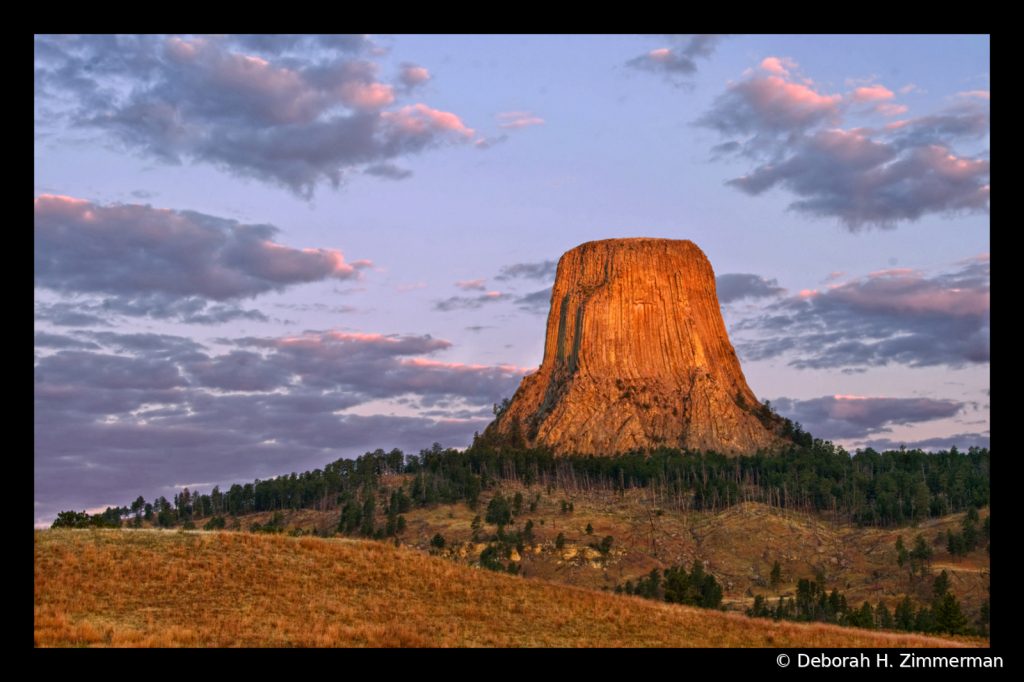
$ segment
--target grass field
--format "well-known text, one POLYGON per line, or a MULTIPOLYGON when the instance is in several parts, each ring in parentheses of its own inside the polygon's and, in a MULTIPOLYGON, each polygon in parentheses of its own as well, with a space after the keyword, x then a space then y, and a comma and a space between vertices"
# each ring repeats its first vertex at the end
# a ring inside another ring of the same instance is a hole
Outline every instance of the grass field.
MULTIPOLYGON (((823 577, 828 591, 838 588, 856 608, 866 600, 874 606, 883 600, 891 610, 908 593, 917 605, 932 602, 931 580, 913 579, 897 565, 895 545, 898 534, 911 547, 916 534, 922 534, 935 552, 930 569, 933 576, 947 569, 952 590, 972 624, 989 592, 990 558, 981 546, 964 559, 951 557, 944 546, 947 528, 959 533, 963 513, 923 520, 916 528, 859 528, 847 523, 830 523, 828 516, 774 508, 748 501, 715 513, 681 512, 667 507, 660 516, 652 513, 663 502, 642 488, 615 494, 605 491, 547 492, 540 485, 529 489, 514 485, 504 486, 503 494, 510 499, 518 490, 525 498, 523 510, 509 530, 521 530, 528 519, 533 521, 534 540, 522 556, 521 567, 528 577, 593 589, 607 588, 672 565, 690 566, 699 559, 725 588, 724 603, 731 610, 744 611, 759 594, 773 601, 795 595, 797 579, 823 577), (615 539, 610 555, 598 561, 588 545, 610 534, 615 539), (776 559, 782 567, 782 583, 772 587, 767 578, 776 559), (560 509, 562 499, 572 500, 576 511, 564 515, 560 509), (559 533, 564 534, 565 548, 557 551, 554 541, 559 533), (533 513, 527 507, 539 491, 541 496, 533 513), (592 536, 584 533, 588 523, 594 528, 592 536)), ((430 505, 407 512, 408 528, 399 535, 403 543, 427 552, 432 537, 439 532, 448 542, 444 554, 461 563, 475 562, 495 527, 487 524, 479 535, 481 542, 472 545, 472 517, 483 514, 494 491, 485 491, 475 512, 464 503, 430 505)), ((283 512, 288 530, 336 529, 340 510, 318 511, 308 509, 283 512)), ((274 514, 266 512, 238 517, 241 529, 248 529, 254 522, 267 523, 274 514)), ((409 483, 409 476, 396 476, 389 488, 409 483)), ((989 509, 980 510, 983 521, 989 509)))
POLYGON ((34 645, 41 646, 472 646, 865 647, 988 646, 985 640, 882 633, 826 625, 782 623, 643 600, 590 589, 494 573, 418 551, 378 542, 330 538, 273 536, 244 533, 116 531, 35 531, 34 536, 34 645))

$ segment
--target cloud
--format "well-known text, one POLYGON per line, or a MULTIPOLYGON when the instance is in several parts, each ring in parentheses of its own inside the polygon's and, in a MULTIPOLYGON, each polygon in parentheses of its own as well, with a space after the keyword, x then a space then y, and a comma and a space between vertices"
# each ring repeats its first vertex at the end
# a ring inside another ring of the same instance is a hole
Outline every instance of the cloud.
POLYGON ((988 132, 989 118, 986 106, 975 102, 963 102, 935 114, 894 122, 877 129, 862 127, 844 130, 840 126, 844 115, 856 104, 872 105, 858 113, 893 117, 907 112, 906 106, 890 102, 896 94, 879 84, 857 87, 846 96, 822 93, 809 78, 797 81, 781 63, 768 58, 747 79, 731 83, 694 125, 711 128, 732 139, 712 147, 713 160, 727 154, 738 154, 755 162, 751 171, 725 183, 753 197, 779 187, 797 196, 788 208, 812 217, 835 218, 852 231, 867 226, 894 228, 899 221, 916 220, 928 214, 950 215, 989 211, 989 159, 958 154, 953 149, 954 141, 980 138, 988 132))
POLYGON ((863 441, 859 444, 865 449, 869 447, 881 452, 887 450, 894 450, 904 446, 909 449, 920 449, 926 451, 948 450, 956 446, 962 453, 973 447, 990 448, 990 436, 988 432, 982 433, 972 432, 970 433, 961 433, 945 437, 935 437, 918 440, 893 440, 888 438, 868 439, 863 441))
POLYGON ((402 62, 400 65, 401 69, 399 77, 400 81, 408 90, 423 84, 432 79, 427 69, 410 62, 402 62))
POLYGON ((465 291, 478 290, 486 290, 485 284, 486 280, 484 277, 479 279, 464 281, 457 281, 455 286, 465 291))
POLYGON ((782 58, 768 57, 761 62, 760 67, 764 71, 778 75, 790 75, 790 70, 795 68, 799 65, 790 58, 782 58))
POLYGON ((981 99, 986 101, 990 100, 990 91, 972 90, 974 91, 963 92, 957 93, 957 96, 967 98, 976 98, 981 99))
POLYGON ((837 395, 805 400, 793 400, 784 397, 772 402, 780 414, 802 424, 803 428, 817 438, 836 441, 841 440, 860 439, 872 434, 892 432, 891 426, 920 423, 953 417, 964 408, 964 403, 951 400, 938 400, 923 398, 901 398, 846 396, 837 395))
POLYGON ((882 100, 890 100, 894 98, 895 94, 883 86, 878 84, 870 86, 856 88, 851 95, 848 95, 848 101, 855 103, 859 103, 874 102, 882 100))
POLYGON ((768 305, 763 314, 740 321, 729 330, 742 360, 754 361, 783 356, 790 357, 789 365, 800 369, 859 368, 895 363, 913 367, 942 365, 957 367, 990 362, 990 292, 988 259, 981 258, 962 263, 955 271, 931 276, 907 270, 882 271, 819 291, 805 291, 768 305))
POLYGON ((100 345, 68 336, 36 331, 34 338, 34 347, 39 348, 70 349, 99 349, 100 345))
POLYGON ((486 304, 504 301, 514 298, 511 294, 503 294, 496 291, 484 294, 474 297, 452 297, 443 301, 435 302, 434 309, 440 311, 449 311, 457 309, 476 309, 486 304))
POLYGON ((673 48, 661 48, 650 51, 626 62, 626 66, 636 69, 665 74, 667 76, 690 76, 697 71, 696 57, 708 59, 715 49, 723 35, 698 34, 696 35, 680 35, 668 36, 669 42, 673 44, 673 48))
POLYGON ((716 276, 716 286, 719 303, 724 304, 745 298, 754 298, 776 297, 785 294, 787 290, 783 287, 779 287, 776 279, 769 280, 753 274, 730 273, 716 276))
POLYGON ((494 279, 505 281, 514 278, 522 278, 542 280, 554 280, 557 269, 557 261, 546 260, 538 263, 520 263, 502 267, 499 274, 494 279))
POLYGON ((411 170, 403 169, 394 164, 388 163, 382 163, 366 167, 363 172, 369 174, 384 178, 395 180, 400 180, 410 177, 413 173, 411 170))
POLYGON ((329 279, 357 279, 359 270, 370 265, 369 261, 346 262, 338 249, 295 249, 272 242, 279 229, 267 224, 248 225, 191 211, 177 211, 136 204, 104 206, 69 197, 42 195, 35 199, 34 226, 35 285, 64 293, 113 294, 103 305, 103 309, 126 314, 152 314, 156 316, 186 316, 201 313, 226 319, 252 315, 233 308, 205 309, 209 301, 228 301, 282 289, 295 284, 329 279))
POLYGON ((540 315, 547 313, 551 305, 552 287, 530 293, 516 299, 515 303, 522 309, 540 315))
POLYGON ((491 418, 475 416, 482 408, 512 394, 528 369, 511 366, 484 366, 442 362, 431 357, 452 347, 450 342, 425 335, 351 334, 330 330, 289 337, 252 337, 217 340, 231 347, 218 355, 191 339, 169 335, 79 331, 70 335, 36 334, 37 346, 57 351, 35 359, 35 501, 52 519, 57 510, 123 504, 143 493, 150 500, 167 486, 198 480, 226 483, 320 467, 342 455, 353 457, 368 449, 399 447, 414 451, 435 441, 463 447, 491 418), (357 415, 345 412, 371 400, 393 400, 410 396, 423 408, 444 408, 442 418, 357 415))
POLYGON ((477 149, 485 150, 493 146, 507 141, 508 137, 505 133, 496 137, 484 137, 476 140, 474 143, 477 149))
POLYGON ((533 125, 537 125, 545 123, 544 119, 532 115, 534 114, 530 111, 515 111, 511 112, 505 112, 495 115, 501 122, 498 127, 505 129, 518 129, 533 125))
MULTIPOLYGON (((88 36, 36 36, 35 65, 37 120, 84 129, 99 129, 142 156, 173 164, 189 161, 208 164, 234 174, 283 186, 309 200, 318 185, 326 182, 337 188, 350 169, 374 165, 447 142, 465 142, 473 136, 456 115, 416 104, 393 111, 384 110, 397 103, 394 87, 377 81, 378 65, 358 59, 359 52, 371 52, 372 44, 364 38, 336 39, 324 36, 271 39, 262 36, 150 37, 88 36)), ((428 76, 423 68, 404 63, 400 79, 408 90, 428 76)))

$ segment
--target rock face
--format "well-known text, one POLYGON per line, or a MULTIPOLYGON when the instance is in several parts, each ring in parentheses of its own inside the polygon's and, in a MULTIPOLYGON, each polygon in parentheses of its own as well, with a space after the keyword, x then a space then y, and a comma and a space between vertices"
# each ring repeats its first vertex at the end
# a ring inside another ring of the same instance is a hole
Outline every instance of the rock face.
POLYGON ((532 447, 548 446, 557 454, 577 453, 601 455, 663 445, 738 455, 774 449, 780 439, 758 420, 760 403, 747 385, 734 349, 729 342, 717 299, 714 272, 704 253, 691 241, 637 238, 588 242, 565 253, 559 262, 552 294, 543 361, 538 371, 525 378, 508 406, 486 430, 483 437, 517 441, 532 447))

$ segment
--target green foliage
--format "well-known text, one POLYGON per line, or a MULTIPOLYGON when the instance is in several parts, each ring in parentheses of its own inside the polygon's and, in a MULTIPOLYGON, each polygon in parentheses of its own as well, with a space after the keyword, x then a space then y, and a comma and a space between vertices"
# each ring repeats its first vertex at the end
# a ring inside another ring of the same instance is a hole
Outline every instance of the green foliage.
POLYGON ((950 580, 945 570, 944 569, 935 580, 932 587, 933 589, 933 595, 938 598, 944 597, 947 593, 950 587, 950 580))
POLYGON ((512 506, 512 510, 515 516, 517 516, 521 513, 523 501, 523 497, 521 493, 517 491, 514 496, 512 506))
POLYGON ((892 614, 884 602, 879 602, 879 603, 876 609, 876 617, 879 628, 886 630, 890 630, 894 628, 894 619, 892 614))
POLYGON ((226 525, 226 521, 224 517, 220 516, 213 516, 204 526, 204 530, 210 531, 211 530, 220 530, 224 529, 226 525))
POLYGON ((445 539, 440 533, 436 533, 431 540, 430 545, 438 549, 443 549, 445 545, 445 539))
MULTIPOLYGON (((635 595, 650 599, 657 600, 709 609, 720 609, 724 591, 712 574, 705 572, 702 563, 696 560, 688 573, 684 567, 673 566, 665 570, 663 576, 657 569, 653 569, 648 575, 639 577, 634 587, 632 580, 627 580, 624 586, 616 586, 616 592, 635 595)), ((610 535, 606 539, 608 550, 611 545, 610 535)))
POLYGON ((902 568, 906 565, 909 560, 909 553, 904 544, 902 535, 898 535, 895 546, 897 554, 896 560, 899 567, 902 568))
POLYGON ((89 524, 89 515, 85 512, 78 513, 73 511, 63 511, 58 513, 57 517, 51 525, 51 529, 64 528, 87 528, 89 524))
POLYGON ((588 535, 592 535, 594 530, 592 524, 588 522, 585 532, 588 535))
POLYGON ((507 500, 498 492, 491 500, 488 505, 485 517, 486 522, 501 527, 507 525, 511 522, 512 514, 511 508, 507 500))
POLYGON ((557 536, 555 542, 556 549, 561 550, 564 546, 565 541, 564 534, 560 532, 557 536))
POLYGON ((962 612, 960 603, 953 594, 947 592, 941 599, 937 599, 932 610, 934 614, 935 631, 955 635, 968 634, 968 622, 962 612))
POLYGON ((777 560, 775 560, 770 573, 770 581, 773 586, 778 584, 782 582, 782 570, 781 566, 777 560))

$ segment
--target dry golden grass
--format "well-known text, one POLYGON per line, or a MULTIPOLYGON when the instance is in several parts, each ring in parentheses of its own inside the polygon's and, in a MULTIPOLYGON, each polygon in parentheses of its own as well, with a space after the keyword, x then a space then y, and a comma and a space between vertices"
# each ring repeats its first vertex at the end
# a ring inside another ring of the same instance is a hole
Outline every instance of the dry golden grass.
POLYGON ((919 636, 879 633, 821 625, 801 625, 749 619, 737 614, 710 612, 483 571, 411 550, 376 542, 227 533, 199 533, 108 531, 36 531, 34 537, 34 644, 38 646, 507 646, 835 647, 840 646, 894 647, 985 646, 987 642, 962 638, 958 641, 919 636))

